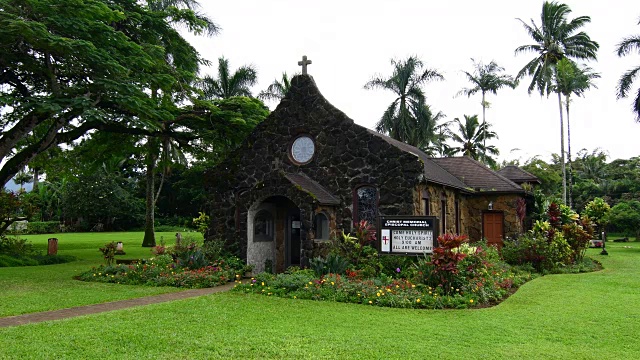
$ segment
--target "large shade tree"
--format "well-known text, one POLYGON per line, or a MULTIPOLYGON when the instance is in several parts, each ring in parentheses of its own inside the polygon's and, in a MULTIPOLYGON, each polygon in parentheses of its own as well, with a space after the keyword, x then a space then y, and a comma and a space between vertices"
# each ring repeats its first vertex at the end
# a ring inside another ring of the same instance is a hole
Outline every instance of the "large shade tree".
POLYGON ((385 133, 397 140, 407 142, 412 136, 416 120, 411 108, 419 109, 420 105, 425 103, 426 97, 422 87, 425 84, 433 80, 443 80, 444 78, 437 70, 426 68, 421 60, 416 57, 412 56, 404 60, 390 60, 393 67, 393 74, 389 77, 374 76, 364 87, 366 89, 382 89, 392 91, 396 97, 383 114, 380 120, 376 125, 377 132, 385 133))
POLYGON ((210 99, 220 98, 224 99, 236 96, 252 96, 251 87, 257 83, 257 70, 251 65, 246 65, 239 68, 234 72, 231 71, 228 59, 221 57, 218 60, 217 78, 207 75, 201 79, 200 84, 205 98, 210 99))
POLYGON ((217 29, 189 6, 169 6, 160 11, 146 6, 157 2, 136 2, 125 0, 101 1, 95 0, 71 1, 0 0, 0 46, 3 50, 0 62, 0 105, 5 107, 0 117, 0 160, 0 183, 5 184, 16 173, 39 154, 56 145, 71 142, 92 130, 125 130, 142 126, 138 131, 150 134, 158 131, 157 123, 173 118, 172 108, 155 98, 149 89, 171 92, 175 84, 194 75, 193 68, 202 61, 195 50, 172 25, 178 23, 197 33, 209 33, 217 29), (174 65, 179 63, 190 63, 185 69, 174 65))
MULTIPOLYGON (((640 66, 628 70, 619 80, 617 88, 617 94, 618 98, 625 98, 630 95, 632 90, 631 88, 637 76, 640 72, 640 66)), ((622 57, 634 52, 640 54, 640 35, 635 35, 624 38, 617 46, 616 51, 618 56, 622 57)), ((636 121, 640 123, 640 88, 638 88, 635 98, 633 102, 632 109, 636 116, 636 121)), ((640 20, 637 24, 640 25, 640 20)))
POLYGON ((529 94, 537 89, 541 95, 549 95, 553 92, 557 92, 560 117, 561 149, 560 153, 563 178, 563 202, 567 203, 566 170, 564 158, 565 154, 564 145, 564 131, 562 101, 562 94, 553 87, 557 62, 564 58, 586 60, 595 60, 599 46, 597 42, 593 41, 585 32, 579 30, 591 21, 590 16, 580 16, 571 20, 567 19, 572 10, 567 5, 554 2, 544 2, 542 9, 539 27, 532 18, 530 24, 518 19, 535 43, 521 46, 515 49, 516 54, 532 52, 536 54, 519 72, 516 78, 519 79, 525 76, 529 76, 533 79, 528 87, 529 94))
POLYGON ((497 96, 497 91, 505 87, 515 88, 517 83, 512 76, 503 73, 504 68, 499 66, 496 62, 492 61, 486 65, 482 62, 477 62, 471 58, 474 69, 472 72, 463 71, 463 72, 472 86, 461 90, 457 95, 465 95, 469 97, 478 93, 482 96, 481 102, 482 110, 482 123, 486 124, 486 110, 489 106, 486 97, 487 93, 491 93, 497 96))
POLYGON ((571 95, 583 96, 587 90, 595 86, 594 79, 600 78, 599 74, 593 72, 591 68, 585 66, 579 67, 576 63, 566 58, 562 58, 556 66, 554 90, 565 96, 565 105, 567 125, 567 154, 568 176, 568 203, 571 208, 573 206, 572 193, 573 176, 571 152, 570 110, 571 99, 571 95))
POLYGON ((487 163, 492 166, 496 166, 496 161, 492 156, 500 155, 498 149, 492 145, 486 145, 486 140, 497 139, 497 134, 490 130, 491 125, 487 123, 480 124, 477 115, 464 115, 464 122, 458 118, 454 118, 454 124, 457 125, 457 131, 451 132, 451 138, 458 146, 454 147, 455 152, 472 158, 476 160, 480 160, 484 153, 485 157, 487 163))

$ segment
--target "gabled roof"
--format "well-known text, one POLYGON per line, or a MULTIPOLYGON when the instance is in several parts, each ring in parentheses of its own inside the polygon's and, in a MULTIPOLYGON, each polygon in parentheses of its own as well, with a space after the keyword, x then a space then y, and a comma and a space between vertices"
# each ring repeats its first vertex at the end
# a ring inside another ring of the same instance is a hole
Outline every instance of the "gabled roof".
POLYGON ((424 164, 424 171, 425 179, 430 182, 452 187, 463 190, 470 191, 469 186, 434 162, 432 158, 419 149, 413 146, 384 135, 372 130, 367 129, 368 132, 383 139, 388 143, 405 152, 411 153, 419 158, 424 164))
POLYGON ((540 180, 534 175, 524 170, 519 167, 512 165, 508 165, 498 171, 499 174, 514 182, 519 184, 524 183, 536 183, 541 184, 540 180))
POLYGON ((434 161, 448 172, 455 176, 477 192, 523 192, 523 189, 517 184, 487 167, 483 164, 469 157, 464 156, 460 157, 433 158, 434 161))
POLYGON ((296 174, 288 173, 284 176, 295 186, 299 186, 301 190, 309 194, 317 200, 319 204, 324 205, 339 205, 340 201, 333 195, 323 187, 319 184, 308 177, 302 174, 296 174))

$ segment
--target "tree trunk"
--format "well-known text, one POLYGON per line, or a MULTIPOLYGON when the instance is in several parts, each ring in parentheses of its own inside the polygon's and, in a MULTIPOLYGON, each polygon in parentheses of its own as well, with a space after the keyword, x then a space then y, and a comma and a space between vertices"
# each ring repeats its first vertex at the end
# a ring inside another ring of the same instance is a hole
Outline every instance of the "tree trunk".
POLYGON ((560 118, 561 140, 561 150, 560 155, 562 172, 563 204, 567 205, 567 185, 565 160, 564 141, 564 134, 563 113, 561 97, 561 93, 557 92, 558 96, 558 100, 560 113, 560 118))
POLYGON ((39 168, 34 168, 33 171, 33 183, 32 192, 36 192, 38 191, 39 181, 39 168))
MULTIPOLYGON (((486 126, 485 114, 486 108, 485 97, 485 93, 483 90, 482 95, 482 110, 483 122, 482 124, 483 130, 486 126)), ((483 157, 482 155, 483 160, 482 160, 485 165, 486 165, 486 136, 483 136, 483 157)))
POLYGON ((565 97, 566 102, 565 107, 566 105, 567 123, 567 151, 568 173, 568 204, 571 209, 573 205, 572 197, 573 195, 572 188, 573 183, 572 170, 571 149, 570 126, 570 116, 569 109, 570 95, 565 97))
POLYGON ((155 180, 154 176, 156 159, 154 146, 153 146, 151 137, 149 137, 147 145, 148 147, 148 152, 147 154, 148 158, 146 178, 146 203, 145 226, 145 232, 142 247, 156 247, 154 221, 155 199, 154 193, 155 191, 155 180))

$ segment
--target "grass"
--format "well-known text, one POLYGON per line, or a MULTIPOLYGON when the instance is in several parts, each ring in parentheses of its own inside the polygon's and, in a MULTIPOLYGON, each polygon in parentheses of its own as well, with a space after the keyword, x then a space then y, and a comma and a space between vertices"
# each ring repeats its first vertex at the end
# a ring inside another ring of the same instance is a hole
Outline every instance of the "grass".
MULTIPOLYGON (((73 276, 103 263, 102 255, 97 249, 109 241, 123 241, 125 255, 115 257, 130 259, 150 257, 150 249, 141 247, 143 232, 125 232, 123 233, 73 233, 34 235, 24 236, 39 250, 46 252, 48 238, 55 237, 59 239, 58 254, 71 255, 76 256, 79 260, 71 263, 56 265, 21 267, 0 268, 0 316, 6 316, 65 308, 178 291, 181 289, 165 287, 131 286, 84 282, 73 280, 73 276)), ((159 242, 162 236, 169 244, 175 244, 175 233, 156 233, 156 241, 159 242)), ((200 241, 202 237, 200 233, 189 233, 200 241)))
POLYGON ((526 284, 508 299, 496 307, 472 310, 411 310, 370 307, 361 305, 286 299, 236 293, 226 293, 51 322, 0 329, 0 358, 267 358, 405 358, 409 359, 438 358, 458 359, 469 358, 640 359, 640 344, 637 340, 640 329, 640 266, 640 243, 630 243, 606 243, 610 256, 599 256, 600 249, 589 249, 588 254, 603 262, 605 270, 594 273, 543 276, 526 284))

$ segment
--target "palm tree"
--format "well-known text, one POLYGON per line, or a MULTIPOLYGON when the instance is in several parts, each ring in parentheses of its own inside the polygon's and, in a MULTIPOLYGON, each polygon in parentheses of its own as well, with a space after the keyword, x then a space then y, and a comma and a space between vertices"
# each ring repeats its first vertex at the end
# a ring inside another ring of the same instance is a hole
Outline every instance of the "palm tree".
MULTIPOLYGON (((629 95, 631 86, 640 71, 640 65, 626 72, 620 79, 617 88, 617 95, 618 99, 625 98, 629 95)), ((640 35, 636 35, 634 36, 626 37, 618 44, 616 50, 619 57, 625 56, 634 51, 640 53, 640 35)), ((633 106, 633 111, 636 115, 636 121, 640 123, 640 89, 639 87, 633 106)), ((640 20, 637 24, 640 25, 640 20)))
MULTIPOLYGON (((490 130, 490 124, 486 123, 480 125, 477 115, 470 116, 464 115, 465 120, 464 123, 458 118, 454 118, 454 123, 458 125, 458 133, 451 133, 452 140, 461 145, 452 149, 457 153, 462 153, 462 155, 470 157, 476 160, 480 160, 481 154, 500 155, 498 150, 494 145, 485 146, 486 140, 491 139, 498 138, 497 134, 490 130)), ((492 166, 496 166, 496 160, 490 156, 486 156, 486 162, 492 166)))
POLYGON ((586 91, 592 87, 596 87, 592 80, 600 77, 599 73, 594 73, 591 68, 584 66, 581 68, 576 64, 567 58, 563 58, 557 63, 555 81, 555 91, 565 95, 565 107, 567 118, 567 146, 568 178, 568 195, 569 207, 573 206, 572 195, 573 176, 571 154, 570 115, 570 105, 571 101, 570 97, 573 93, 578 96, 583 96, 586 91))
POLYGON ((384 78, 377 76, 373 78, 365 84, 364 88, 368 90, 378 88, 393 91, 397 97, 389 106, 376 126, 376 131, 389 134, 390 137, 400 141, 406 141, 411 138, 412 126, 415 121, 415 119, 411 112, 410 107, 418 108, 420 104, 425 102, 425 95, 421 87, 424 84, 432 80, 442 80, 445 78, 436 70, 427 68, 423 70, 424 64, 416 57, 411 56, 405 60, 391 60, 391 63, 394 68, 393 74, 388 78, 384 78))
POLYGON ((229 65, 229 61, 223 57, 218 58, 218 78, 215 79, 208 75, 201 80, 199 85, 204 93, 204 97, 208 99, 221 98, 228 98, 236 96, 245 96, 252 97, 250 87, 256 84, 257 80, 257 70, 251 65, 246 65, 239 68, 231 75, 229 65))
MULTIPOLYGON (((596 59, 596 54, 599 47, 598 43, 591 40, 587 34, 581 31, 576 32, 582 27, 591 21, 590 16, 580 16, 568 22, 567 17, 572 10, 565 4, 561 4, 555 2, 544 2, 541 15, 541 24, 539 28, 532 19, 530 25, 518 19, 535 42, 535 44, 525 45, 516 48, 515 53, 533 52, 538 55, 521 69, 516 78, 519 79, 526 75, 531 76, 532 80, 528 88, 530 94, 536 87, 542 96, 545 92, 547 96, 553 91, 553 81, 557 62, 564 58, 569 58, 585 60, 596 59)), ((566 205, 567 194, 566 183, 566 169, 564 159, 564 132, 561 93, 556 91, 558 96, 558 104, 560 112, 561 147, 561 160, 563 179, 563 201, 566 205)))
POLYGON ((497 95, 497 91, 504 87, 509 87, 513 89, 518 85, 511 75, 500 74, 505 70, 492 60, 489 64, 484 64, 471 59, 474 66, 473 74, 466 71, 463 72, 474 86, 470 88, 464 88, 456 95, 465 95, 470 96, 480 92, 482 96, 482 124, 486 123, 485 111, 489 104, 486 100, 486 96, 487 92, 497 95))
POLYGON ((410 107, 413 122, 410 127, 410 132, 406 141, 410 145, 423 149, 427 148, 438 141, 438 122, 446 116, 440 111, 434 114, 429 105, 422 100, 410 107))
POLYGON ((291 79, 286 72, 283 72, 281 80, 275 79, 274 82, 269 85, 266 90, 260 92, 257 97, 264 101, 271 101, 269 100, 280 101, 287 94, 290 89, 291 85, 291 79))

